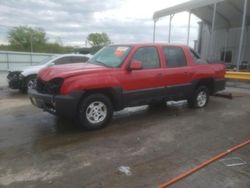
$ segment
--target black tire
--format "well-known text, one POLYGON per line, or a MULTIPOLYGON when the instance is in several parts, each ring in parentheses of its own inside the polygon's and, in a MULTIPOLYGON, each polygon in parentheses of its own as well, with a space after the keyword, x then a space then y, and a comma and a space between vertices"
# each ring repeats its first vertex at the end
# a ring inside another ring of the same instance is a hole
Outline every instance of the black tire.
POLYGON ((36 79, 36 75, 30 75, 32 76, 27 76, 29 77, 25 78, 23 85, 22 85, 20 90, 24 93, 28 93, 27 92, 30 87, 31 82, 34 82, 36 79))
POLYGON ((209 100, 209 91, 207 87, 205 86, 199 86, 194 92, 192 96, 188 99, 188 103, 189 107, 194 108, 202 108, 206 106, 209 100), (205 97, 200 100, 199 97, 201 97, 201 95, 205 97))
POLYGON ((89 130, 99 129, 105 127, 111 119, 113 115, 113 106, 110 100, 106 95, 100 94, 92 94, 86 97, 80 102, 77 116, 80 127, 89 130), (100 110, 101 111, 96 110, 97 106, 100 110), (99 106, 103 106, 104 107, 100 108, 99 106), (105 114, 107 115, 102 115, 101 113, 105 114), (99 104, 98 107, 96 104, 99 104), (89 114, 89 116, 86 115, 89 114))

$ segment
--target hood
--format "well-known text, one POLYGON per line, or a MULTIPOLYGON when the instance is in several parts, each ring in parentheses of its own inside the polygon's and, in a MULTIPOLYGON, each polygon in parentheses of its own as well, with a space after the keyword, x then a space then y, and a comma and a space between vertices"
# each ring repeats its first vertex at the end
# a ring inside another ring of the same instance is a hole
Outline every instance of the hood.
POLYGON ((45 81, 48 81, 54 78, 65 78, 73 76, 80 74, 86 74, 90 73, 104 71, 102 70, 107 70, 108 68, 101 66, 88 63, 76 63, 74 64, 69 64, 53 66, 46 68, 43 69, 39 72, 38 77, 45 81))
POLYGON ((32 74, 36 74, 43 68, 47 66, 45 65, 34 65, 36 66, 31 66, 26 68, 22 70, 22 74, 25 76, 27 76, 32 74))

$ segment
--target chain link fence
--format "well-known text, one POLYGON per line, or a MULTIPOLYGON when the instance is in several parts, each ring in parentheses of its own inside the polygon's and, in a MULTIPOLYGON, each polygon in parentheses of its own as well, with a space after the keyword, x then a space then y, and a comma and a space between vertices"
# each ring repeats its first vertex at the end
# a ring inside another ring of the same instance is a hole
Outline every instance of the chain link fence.
POLYGON ((39 63, 46 58, 47 58, 56 54, 44 53, 36 53, 24 52, 6 51, 0 51, 0 71, 19 70, 31 65, 35 65, 35 64, 39 63))

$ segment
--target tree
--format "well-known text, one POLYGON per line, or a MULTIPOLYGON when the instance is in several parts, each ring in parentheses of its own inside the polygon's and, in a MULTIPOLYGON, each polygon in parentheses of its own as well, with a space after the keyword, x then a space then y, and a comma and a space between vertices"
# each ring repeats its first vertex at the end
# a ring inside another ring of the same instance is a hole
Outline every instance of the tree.
POLYGON ((87 38, 88 43, 93 47, 98 47, 107 45, 111 43, 111 41, 107 34, 105 33, 90 33, 87 38))
POLYGON ((8 32, 8 38, 10 45, 13 50, 24 51, 43 51, 47 41, 46 34, 43 29, 39 28, 33 28, 25 26, 19 26, 12 29, 8 32))

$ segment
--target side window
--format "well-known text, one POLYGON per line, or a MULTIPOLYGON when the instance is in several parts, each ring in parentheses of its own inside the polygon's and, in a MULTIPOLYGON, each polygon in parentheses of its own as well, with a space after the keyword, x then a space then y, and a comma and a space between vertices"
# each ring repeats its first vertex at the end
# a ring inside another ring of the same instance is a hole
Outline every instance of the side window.
POLYGON ((89 58, 87 57, 80 57, 80 62, 85 62, 89 60, 89 58))
POLYGON ((86 57, 72 56, 70 62, 71 63, 78 63, 85 62, 90 58, 86 57))
POLYGON ((164 53, 166 61, 166 65, 168 68, 181 67, 186 66, 187 62, 186 64, 186 58, 182 49, 178 47, 165 47, 164 49, 164 53))
POLYGON ((71 62, 71 57, 62 57, 54 61, 55 66, 56 65, 67 64, 71 62))
POLYGON ((82 62, 81 57, 73 56, 72 55, 70 62, 71 63, 77 63, 82 62))
POLYGON ((158 68, 160 67, 159 59, 157 51, 158 50, 154 47, 141 47, 143 48, 139 48, 135 53, 132 59, 135 59, 142 62, 143 68, 143 69, 147 69, 158 68))

